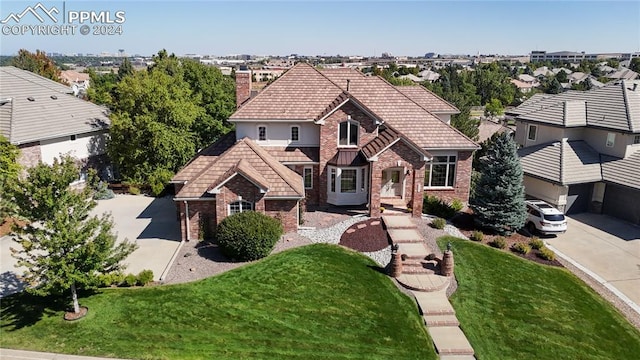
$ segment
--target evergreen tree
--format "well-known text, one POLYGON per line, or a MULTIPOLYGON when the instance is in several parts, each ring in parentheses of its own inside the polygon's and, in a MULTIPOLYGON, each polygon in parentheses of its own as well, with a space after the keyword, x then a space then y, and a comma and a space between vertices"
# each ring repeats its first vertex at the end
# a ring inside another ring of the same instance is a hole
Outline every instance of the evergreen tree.
POLYGON ((470 200, 470 206, 473 210, 480 225, 486 228, 492 229, 501 234, 509 234, 523 227, 526 219, 526 207, 524 199, 523 173, 517 152, 517 146, 509 134, 503 133, 496 137, 494 142, 489 145, 484 156, 479 159, 478 169, 480 174, 476 184, 473 196, 470 200))
POLYGON ((18 183, 15 197, 20 217, 29 224, 19 229, 13 238, 21 247, 17 249, 11 248, 12 254, 18 261, 17 265, 26 268, 23 279, 29 285, 25 291, 38 295, 60 294, 70 290, 75 314, 79 313, 80 309, 77 296, 77 288, 89 289, 96 286, 98 276, 120 270, 120 262, 135 250, 136 246, 126 240, 116 244, 116 237, 112 231, 113 223, 106 213, 103 217, 89 216, 96 204, 91 198, 91 190, 87 187, 80 191, 69 186, 78 176, 79 170, 71 157, 67 156, 60 161, 56 158, 52 166, 41 163, 27 172, 29 176, 18 183))

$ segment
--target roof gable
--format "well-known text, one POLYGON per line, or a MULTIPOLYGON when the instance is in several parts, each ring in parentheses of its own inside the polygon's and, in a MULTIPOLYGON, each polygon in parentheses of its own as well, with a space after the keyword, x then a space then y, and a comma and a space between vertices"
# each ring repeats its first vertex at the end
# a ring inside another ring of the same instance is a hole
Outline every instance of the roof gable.
POLYGON ((446 114, 458 114, 460 112, 455 106, 441 98, 423 86, 395 86, 396 89, 427 110, 435 114, 443 113, 446 114))
POLYGON ((563 185, 600 181, 602 180, 600 164, 600 155, 584 141, 561 141, 524 148, 518 151, 524 173, 528 175, 551 181, 563 185))
POLYGON ((200 155, 202 159, 199 164, 200 172, 191 176, 176 196, 178 198, 197 198, 205 196, 207 192, 218 188, 236 175, 241 175, 258 187, 266 192, 265 198, 291 197, 300 198, 304 196, 304 188, 301 176, 289 169, 248 138, 243 138, 234 144, 221 155, 216 157, 208 157, 200 155))

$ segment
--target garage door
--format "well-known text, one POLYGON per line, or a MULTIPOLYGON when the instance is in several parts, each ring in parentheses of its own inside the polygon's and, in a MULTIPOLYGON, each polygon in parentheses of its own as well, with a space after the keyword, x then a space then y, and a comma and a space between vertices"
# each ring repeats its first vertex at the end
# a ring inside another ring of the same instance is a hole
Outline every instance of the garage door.
POLYGON ((609 215, 631 222, 635 224, 640 224, 640 190, 631 189, 616 185, 607 184, 605 192, 603 207, 603 213, 609 215))
POLYGON ((574 185, 570 185, 568 190, 567 203, 565 210, 565 214, 575 214, 584 212, 588 211, 589 202, 591 198, 592 184, 578 184, 574 185))

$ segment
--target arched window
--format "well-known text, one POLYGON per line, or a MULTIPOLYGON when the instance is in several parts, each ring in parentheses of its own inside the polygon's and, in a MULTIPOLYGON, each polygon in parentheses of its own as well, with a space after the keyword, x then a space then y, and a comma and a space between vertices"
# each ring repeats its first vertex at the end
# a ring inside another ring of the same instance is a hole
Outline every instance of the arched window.
POLYGON ((253 205, 252 203, 247 201, 240 200, 230 203, 228 206, 228 215, 232 215, 234 214, 253 210, 253 205))
POLYGON ((348 120, 339 124, 339 131, 338 146, 358 146, 358 135, 359 125, 356 121, 348 120))

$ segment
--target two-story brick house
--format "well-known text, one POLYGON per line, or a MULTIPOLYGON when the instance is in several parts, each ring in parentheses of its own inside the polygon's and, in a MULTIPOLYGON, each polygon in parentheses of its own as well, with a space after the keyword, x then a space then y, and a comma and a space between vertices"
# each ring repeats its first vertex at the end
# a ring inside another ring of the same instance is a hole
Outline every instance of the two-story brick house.
POLYGON ((640 90, 638 81, 620 81, 586 92, 572 91, 556 95, 536 95, 510 112, 516 116, 516 141, 522 147, 519 152, 525 176, 524 181, 527 195, 545 200, 570 214, 588 211, 607 214, 640 224, 640 90))
POLYGON ((261 211, 282 220, 286 231, 297 230, 300 203, 311 205, 367 205, 371 216, 379 217, 381 204, 386 198, 402 201, 411 208, 414 216, 421 215, 424 191, 451 200, 455 198, 467 202, 469 194, 472 154, 479 146, 448 124, 450 116, 458 112, 456 108, 422 87, 395 87, 379 77, 368 77, 353 69, 318 69, 306 64, 298 64, 251 99, 251 75, 249 71, 236 71, 238 109, 229 119, 236 129, 196 155, 172 180, 176 187, 175 199, 180 215, 184 239, 196 238, 203 224, 213 227, 228 215, 247 210, 261 211))

